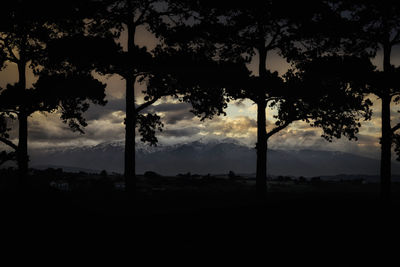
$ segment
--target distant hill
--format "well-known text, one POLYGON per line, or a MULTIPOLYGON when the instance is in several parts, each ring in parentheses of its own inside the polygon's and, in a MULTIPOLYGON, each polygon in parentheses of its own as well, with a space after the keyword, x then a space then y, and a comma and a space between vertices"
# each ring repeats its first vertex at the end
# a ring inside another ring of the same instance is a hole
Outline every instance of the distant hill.
MULTIPOLYGON (((221 141, 214 140, 208 141, 200 140, 183 144, 169 145, 160 145, 156 147, 150 147, 141 143, 137 145, 136 155, 137 161, 137 173, 143 173, 147 171, 154 171, 164 175, 175 175, 179 173, 218 174, 224 174, 231 170, 237 173, 243 173, 250 174, 255 173, 256 165, 256 150, 232 139, 226 139, 221 141)), ((379 160, 348 153, 333 151, 303 150, 268 150, 268 174, 273 175, 312 176, 325 176, 343 174, 353 175, 357 174, 372 175, 379 175, 379 160)), ((31 167, 40 166, 63 166, 75 169, 88 169, 93 171, 106 170, 110 172, 123 172, 123 161, 124 149, 123 142, 110 142, 94 146, 74 147, 61 149, 37 150, 31 152, 31 167)), ((393 162, 393 173, 400 174, 400 163, 393 162)))

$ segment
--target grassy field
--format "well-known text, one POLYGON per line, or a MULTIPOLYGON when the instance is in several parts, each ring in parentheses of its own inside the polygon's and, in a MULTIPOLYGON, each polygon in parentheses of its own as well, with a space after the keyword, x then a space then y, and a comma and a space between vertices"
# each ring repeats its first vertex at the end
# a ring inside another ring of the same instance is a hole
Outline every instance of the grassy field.
POLYGON ((351 256, 356 263, 362 259, 379 266, 384 266, 377 252, 387 247, 393 249, 399 237, 399 200, 400 184, 393 184, 393 200, 391 204, 379 203, 379 184, 356 184, 349 182, 329 182, 269 181, 266 201, 260 201, 255 197, 254 182, 244 178, 232 179, 221 179, 210 177, 149 177, 139 176, 137 193, 134 199, 119 187, 122 177, 116 175, 72 174, 57 172, 36 172, 30 178, 30 182, 25 190, 17 190, 12 176, 2 176, 1 191, 2 237, 10 242, 26 242, 35 248, 39 240, 46 240, 46 248, 51 250, 59 246, 64 247, 67 241, 84 250, 88 247, 99 247, 99 251, 116 249, 125 252, 125 242, 139 247, 134 250, 140 254, 160 255, 164 253, 181 258, 184 254, 205 259, 211 255, 230 258, 247 253, 268 258, 270 262, 278 262, 277 266, 295 266, 301 260, 315 266, 357 266, 343 258, 351 256), (69 188, 57 189, 55 183, 64 184, 68 180, 69 188))
POLYGON ((155 214, 163 214, 185 212, 194 213, 198 210, 235 209, 262 207, 270 209, 278 208, 297 209, 320 209, 321 204, 327 208, 346 210, 350 206, 358 206, 361 210, 372 208, 381 209, 385 207, 391 209, 400 206, 400 183, 392 183, 392 202, 388 205, 379 202, 379 184, 356 181, 325 181, 318 179, 273 179, 268 182, 267 199, 261 201, 256 198, 254 179, 243 177, 235 177, 195 176, 182 175, 178 176, 160 176, 155 174, 141 175, 137 177, 136 195, 125 193, 123 176, 112 174, 65 173, 60 170, 49 170, 44 171, 33 171, 28 179, 24 190, 19 187, 17 174, 13 172, 3 173, 0 180, 0 191, 5 198, 15 198, 15 203, 19 203, 18 198, 23 202, 29 197, 34 204, 36 200, 44 202, 38 208, 60 202, 60 206, 56 208, 51 208, 54 214, 61 214, 71 212, 96 216, 145 216, 155 214))

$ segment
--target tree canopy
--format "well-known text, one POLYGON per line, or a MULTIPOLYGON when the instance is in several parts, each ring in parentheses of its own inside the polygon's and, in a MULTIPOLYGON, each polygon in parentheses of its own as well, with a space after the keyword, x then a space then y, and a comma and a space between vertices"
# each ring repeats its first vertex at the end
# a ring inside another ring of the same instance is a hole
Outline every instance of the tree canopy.
MULTIPOLYGON (((70 126, 72 130, 83 132, 82 127, 87 126, 83 114, 88 108, 90 103, 104 105, 104 91, 105 85, 94 79, 91 75, 89 69, 84 69, 74 65, 70 68, 65 69, 66 65, 52 58, 53 54, 50 48, 55 41, 62 42, 67 38, 83 31, 83 18, 78 16, 77 7, 77 2, 71 1, 62 1, 56 4, 50 4, 46 1, 15 1, 6 4, 2 7, 0 17, 0 66, 11 64, 17 65, 18 73, 18 81, 14 84, 9 84, 4 88, 0 89, 1 116, 6 117, 12 115, 18 118, 19 126, 18 144, 12 144, 10 140, 5 141, 8 136, 3 136, 2 142, 17 151, 18 164, 21 171, 21 176, 25 176, 28 166, 27 144, 28 140, 28 117, 36 111, 45 112, 51 112, 60 111, 60 118, 70 126), (38 79, 36 83, 31 86, 27 84, 27 68, 29 68, 38 79)), ((59 50, 55 53, 62 54, 63 50, 59 50)))

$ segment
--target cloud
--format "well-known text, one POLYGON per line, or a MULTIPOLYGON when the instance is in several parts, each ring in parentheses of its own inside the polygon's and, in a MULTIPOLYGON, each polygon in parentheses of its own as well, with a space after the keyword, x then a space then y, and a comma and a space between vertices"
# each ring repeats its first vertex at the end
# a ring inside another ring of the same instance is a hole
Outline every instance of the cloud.
POLYGON ((176 124, 180 121, 190 120, 196 116, 194 114, 189 112, 190 111, 175 111, 173 112, 164 113, 162 118, 163 122, 164 122, 168 124, 176 124))
POLYGON ((148 109, 149 112, 153 112, 158 114, 161 116, 163 123, 167 124, 172 125, 176 124, 181 121, 190 121, 195 117, 197 117, 192 113, 190 112, 191 106, 190 104, 184 103, 163 103, 152 107, 148 109))
POLYGON ((90 139, 101 140, 101 141, 118 140, 123 139, 125 135, 125 127, 124 123, 120 119, 116 119, 119 115, 114 113, 107 119, 92 121, 90 125, 86 129, 86 133, 90 139))
POLYGON ((191 105, 187 103, 183 103, 179 102, 180 103, 173 103, 165 102, 160 104, 152 106, 152 107, 148 109, 154 112, 160 112, 179 111, 186 111, 190 110, 191 106, 191 105))
MULTIPOLYGON (((236 105, 230 105, 231 112, 226 116, 215 117, 211 120, 202 121, 190 112, 191 104, 178 102, 171 98, 164 98, 143 112, 153 112, 159 114, 165 126, 163 131, 156 134, 161 143, 173 143, 186 142, 210 137, 223 139, 228 137, 233 138, 254 147, 257 135, 256 106, 246 102, 236 105), (246 112, 236 112, 241 108, 246 112)), ((103 107, 92 104, 85 116, 88 123, 84 135, 70 131, 68 127, 60 121, 58 113, 46 114, 35 113, 29 120, 29 148, 52 146, 76 146, 96 144, 102 142, 118 140, 123 140, 125 135, 125 127, 124 123, 125 113, 125 99, 110 97, 107 105, 103 107)), ((329 143, 321 137, 322 132, 320 129, 311 127, 305 122, 296 122, 272 137, 269 141, 269 148, 274 149, 308 149, 344 151, 379 158, 380 119, 374 117, 372 121, 362 122, 358 141, 349 141, 344 138, 329 143)), ((18 133, 17 126, 14 122, 12 134, 15 141, 18 133)), ((267 127, 269 131, 273 126, 273 118, 268 117, 267 127)))
POLYGON ((87 112, 84 113, 84 117, 89 121, 94 120, 99 120, 107 117, 110 113, 117 112, 121 112, 125 115, 125 99, 109 99, 106 105, 104 106, 95 105, 91 104, 87 112))
MULTIPOLYGON (((171 124, 175 123, 180 120, 190 119, 195 116, 190 111, 191 105, 187 103, 164 102, 160 104, 155 104, 143 110, 143 113, 154 113, 163 114, 163 115, 167 121, 166 122, 171 124)), ((107 104, 104 106, 94 105, 92 104, 84 115, 87 120, 98 120, 107 117, 109 113, 115 112, 116 111, 125 113, 126 102, 125 98, 107 98, 107 104)))
MULTIPOLYGON (((59 113, 43 114, 36 112, 29 119, 29 130, 28 134, 30 146, 59 146, 79 144, 95 144, 101 142, 113 140, 118 140, 124 138, 124 128, 123 119, 125 115, 122 111, 115 111, 114 112, 106 113, 101 116, 101 119, 96 120, 87 120, 88 126, 84 128, 85 133, 81 134, 77 132, 72 132, 67 125, 62 122, 59 117, 59 113)), ((13 134, 15 139, 18 136, 16 130, 13 134)))
POLYGON ((235 118, 223 117, 217 117, 212 120, 205 123, 205 128, 201 130, 203 133, 207 133, 215 135, 219 135, 229 137, 252 137, 256 134, 257 130, 257 122, 253 119, 246 116, 239 116, 235 118))
POLYGON ((245 99, 238 99, 240 100, 236 100, 232 102, 232 104, 239 108, 246 108, 246 106, 245 99))
MULTIPOLYGON (((84 128, 85 134, 81 134, 71 131, 68 126, 61 121, 59 112, 49 113, 43 113, 35 112, 29 119, 29 147, 77 145, 78 144, 95 144, 107 141, 120 140, 124 139, 125 133, 125 127, 124 123, 125 113, 124 109, 125 99, 117 99, 113 98, 104 106, 91 105, 89 109, 84 115, 89 126, 84 128)), ((192 125, 199 123, 198 119, 195 123, 195 116, 190 111, 190 105, 185 103, 173 103, 163 102, 152 107, 148 111, 157 113, 162 117, 162 121, 165 125, 164 132, 156 132, 157 136, 162 136, 166 138, 194 137, 201 131, 200 127, 192 125)), ((12 133, 13 140, 17 141, 18 131, 18 125, 15 121, 12 126, 12 133)))
POLYGON ((59 113, 44 113, 46 114, 39 113, 35 113, 29 118, 28 123, 29 129, 28 136, 30 141, 39 141, 39 142, 51 140, 55 141, 66 140, 71 140, 76 138, 80 133, 75 133, 70 130, 66 124, 63 124, 59 117, 59 113))
POLYGON ((362 134, 358 134, 358 141, 349 140, 344 137, 340 139, 335 139, 331 142, 326 141, 322 136, 321 138, 322 130, 317 128, 313 128, 306 130, 299 128, 288 128, 273 136, 269 141, 269 148, 274 149, 291 150, 310 149, 317 150, 340 151, 352 153, 373 158, 379 158, 379 139, 374 136, 362 134))
POLYGON ((187 128, 175 129, 168 129, 162 132, 161 135, 171 137, 191 137, 200 133, 201 129, 197 127, 185 127, 187 128))

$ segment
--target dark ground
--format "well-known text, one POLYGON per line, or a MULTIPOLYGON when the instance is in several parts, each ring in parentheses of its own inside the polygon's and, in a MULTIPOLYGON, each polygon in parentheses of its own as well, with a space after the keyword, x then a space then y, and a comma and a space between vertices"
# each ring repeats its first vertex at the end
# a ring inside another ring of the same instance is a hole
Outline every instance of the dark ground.
POLYGON ((15 261, 36 259, 40 261, 55 257, 59 260, 77 263, 87 259, 90 264, 94 260, 110 259, 115 262, 124 259, 133 264, 140 259, 149 262, 182 262, 186 265, 221 263, 225 266, 232 260, 242 266, 253 266, 252 261, 259 259, 273 266, 297 266, 301 263, 307 266, 399 266, 388 260, 399 260, 400 228, 399 210, 400 206, 400 184, 393 184, 393 201, 389 206, 378 201, 378 184, 323 183, 313 184, 298 184, 291 182, 270 182, 267 200, 260 202, 255 198, 253 186, 240 181, 203 179, 156 178, 150 181, 141 177, 135 202, 131 200, 125 192, 115 190, 89 189, 64 192, 53 189, 34 179, 24 192, 17 192, 3 188, 1 196, 2 214, 1 238, 3 245, 3 255, 12 256, 15 261))

